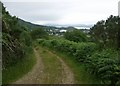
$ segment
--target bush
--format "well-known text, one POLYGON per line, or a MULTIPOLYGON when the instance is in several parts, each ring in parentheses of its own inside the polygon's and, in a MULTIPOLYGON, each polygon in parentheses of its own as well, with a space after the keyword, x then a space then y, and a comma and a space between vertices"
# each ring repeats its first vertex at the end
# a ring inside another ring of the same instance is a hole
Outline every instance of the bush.
POLYGON ((77 58, 75 59, 79 59, 77 60, 84 62, 87 60, 87 57, 90 57, 92 54, 97 48, 96 44, 90 42, 84 43, 77 43, 72 41, 64 40, 40 40, 39 43, 52 49, 58 50, 62 52, 65 52, 75 57, 77 58))
POLYGON ((75 30, 68 31, 64 34, 64 38, 71 41, 78 42, 86 42, 87 41, 87 37, 85 33, 84 33, 79 30, 75 29, 75 30))
POLYGON ((104 83, 106 84, 110 84, 112 86, 116 85, 117 83, 120 79, 120 66, 118 58, 118 52, 112 49, 107 49, 102 51, 98 51, 97 49, 97 45, 94 43, 89 42, 83 43, 84 42, 80 43, 77 43, 72 41, 64 40, 39 40, 38 42, 43 45, 55 50, 62 52, 64 52, 70 55, 71 55, 76 58, 78 62, 83 62, 86 67, 87 71, 91 74, 95 75, 98 78, 104 83))
POLYGON ((90 59, 89 63, 90 62, 88 65, 88 68, 91 74, 92 73, 93 74, 102 80, 102 82, 104 82, 106 84, 110 84, 112 86, 116 85, 117 83, 120 79, 120 66, 117 59, 116 59, 111 56, 114 56, 114 53, 108 53, 112 51, 113 50, 103 50, 103 51, 98 53, 97 51, 95 54, 94 54, 88 59, 90 59))
POLYGON ((96 49, 96 44, 92 43, 79 43, 76 50, 75 55, 77 57, 79 61, 83 62, 87 60, 87 57, 90 57, 96 49))
POLYGON ((39 38, 49 39, 48 38, 48 34, 44 29, 40 28, 35 28, 37 29, 33 29, 31 32, 31 36, 33 40, 35 40, 39 38))

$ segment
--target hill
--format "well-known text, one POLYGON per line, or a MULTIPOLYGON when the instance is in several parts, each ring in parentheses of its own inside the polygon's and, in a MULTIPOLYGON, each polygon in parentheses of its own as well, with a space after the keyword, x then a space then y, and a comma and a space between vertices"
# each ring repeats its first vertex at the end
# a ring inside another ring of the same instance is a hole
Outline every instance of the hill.
POLYGON ((18 23, 21 25, 30 29, 37 28, 42 28, 40 27, 45 28, 46 26, 34 24, 30 22, 25 21, 19 18, 18 19, 18 23))

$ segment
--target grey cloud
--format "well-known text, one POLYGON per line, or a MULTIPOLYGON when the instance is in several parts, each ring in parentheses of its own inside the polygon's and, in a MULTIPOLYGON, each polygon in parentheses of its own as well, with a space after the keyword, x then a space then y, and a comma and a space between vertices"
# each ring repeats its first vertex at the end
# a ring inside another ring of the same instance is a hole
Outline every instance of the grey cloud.
POLYGON ((32 21, 36 20, 37 21, 41 21, 39 20, 44 21, 42 20, 47 21, 56 21, 63 17, 67 11, 64 9, 68 9, 66 8, 70 7, 70 4, 65 4, 67 3, 59 4, 58 6, 58 3, 44 2, 6 2, 5 5, 6 5, 8 10, 10 10, 10 13, 14 15, 14 14, 19 17, 23 17, 21 18, 32 21))
POLYGON ((45 15, 37 15, 33 17, 34 16, 27 16, 26 18, 31 20, 34 21, 34 20, 39 21, 52 21, 50 20, 55 21, 56 21, 60 19, 61 19, 61 17, 56 15, 51 15, 47 14, 45 15))
MULTIPOLYGON (((100 19, 102 19, 106 18, 110 15, 117 15, 117 5, 119 0, 37 0, 40 2, 28 2, 30 1, 24 2, 4 2, 4 3, 7 8, 7 9, 10 13, 11 14, 19 17, 23 19, 31 22, 35 22, 39 21, 43 22, 58 23, 62 23, 60 22, 67 23, 75 23, 92 21, 95 23, 100 19), (94 15, 94 17, 90 17, 94 15), (85 15, 82 15, 83 14, 85 15)), ((35 0, 31 0, 33 1, 35 0)))

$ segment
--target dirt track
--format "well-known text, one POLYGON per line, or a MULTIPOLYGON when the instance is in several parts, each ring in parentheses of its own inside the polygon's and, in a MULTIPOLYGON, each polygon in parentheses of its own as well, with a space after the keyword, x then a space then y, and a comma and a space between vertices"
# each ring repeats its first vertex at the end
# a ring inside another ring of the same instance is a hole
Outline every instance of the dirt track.
MULTIPOLYGON (((44 70, 44 62, 43 64, 42 59, 39 52, 38 53, 39 49, 34 49, 35 56, 37 61, 36 62, 36 63, 33 68, 30 72, 27 73, 29 74, 27 74, 15 82, 13 83, 16 84, 46 84, 44 78, 45 77, 48 75, 43 72, 44 70)), ((61 67, 62 71, 61 73, 62 77, 62 78, 57 77, 59 78, 57 79, 61 79, 59 83, 57 82, 52 83, 55 84, 74 84, 74 76, 71 70, 70 69, 63 60, 59 57, 55 55, 57 59, 58 59, 61 64, 62 68, 61 67)), ((49 52, 53 54, 53 53, 49 51, 49 52)), ((52 77, 48 77, 51 78, 52 80, 52 77)))

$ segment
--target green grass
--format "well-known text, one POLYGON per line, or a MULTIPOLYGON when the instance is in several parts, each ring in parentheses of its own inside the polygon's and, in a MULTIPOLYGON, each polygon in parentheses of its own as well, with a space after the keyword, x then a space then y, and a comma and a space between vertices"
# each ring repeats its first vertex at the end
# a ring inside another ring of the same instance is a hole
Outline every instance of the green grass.
POLYGON ((39 47, 40 58, 41 56, 43 64, 44 65, 43 76, 44 78, 42 82, 46 84, 57 84, 61 82, 62 76, 62 72, 61 74, 62 70, 61 67, 62 69, 61 61, 60 63, 59 59, 57 59, 56 55, 52 53, 46 49, 45 49, 41 47, 39 47))
POLYGON ((35 56, 33 52, 34 51, 29 52, 28 56, 27 54, 26 57, 13 66, 9 67, 5 70, 2 71, 2 84, 10 84, 15 81, 17 80, 27 73, 31 70, 36 61, 35 57, 34 59, 35 56))
POLYGON ((80 63, 73 57, 65 53, 60 52, 58 51, 54 51, 50 49, 49 50, 51 51, 55 54, 62 58, 66 64, 70 67, 74 74, 75 82, 75 84, 99 84, 102 83, 98 80, 100 79, 98 79, 92 75, 87 72, 85 68, 84 64, 80 63))

